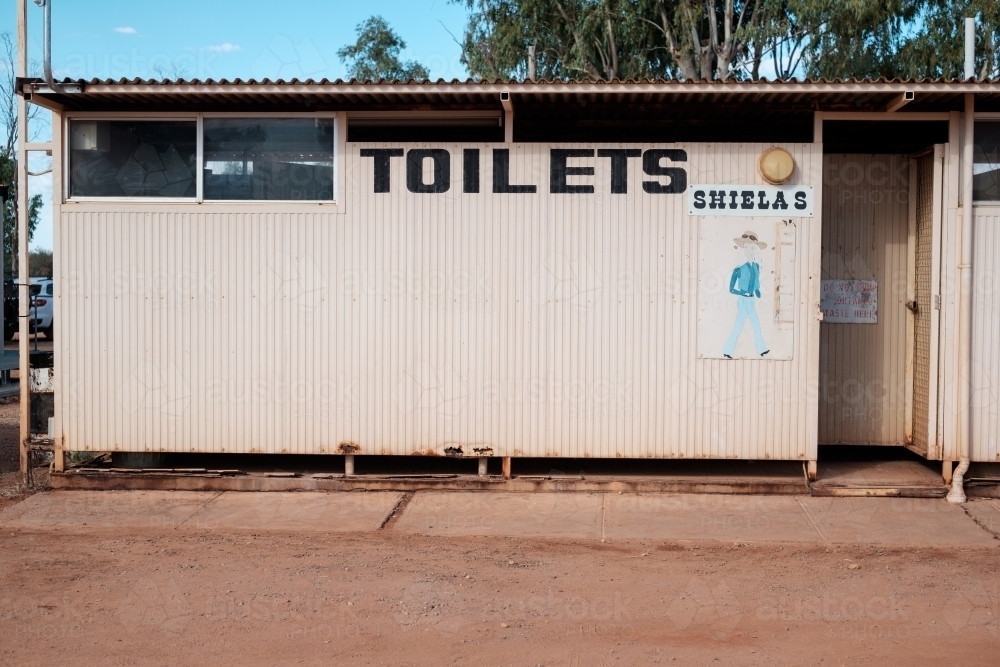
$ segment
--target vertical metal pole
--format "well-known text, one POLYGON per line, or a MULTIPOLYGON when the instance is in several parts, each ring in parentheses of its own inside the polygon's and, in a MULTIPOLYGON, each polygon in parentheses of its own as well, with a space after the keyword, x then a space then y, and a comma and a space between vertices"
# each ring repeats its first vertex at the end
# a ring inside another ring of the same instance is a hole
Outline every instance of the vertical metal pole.
MULTIPOLYGON (((27 104, 22 95, 17 95, 18 128, 17 179, 18 300, 20 423, 20 468, 25 485, 30 482, 30 466, 28 445, 30 434, 29 349, 28 343, 29 331, 28 315, 30 303, 28 284, 28 221, 29 209, 27 144, 28 138, 27 104)), ((26 77, 28 69, 27 16, 27 0, 18 0, 17 11, 18 35, 18 52, 17 77, 26 77)))
POLYGON ((964 79, 966 81, 975 77, 975 18, 965 18, 965 50, 964 79))
POLYGON ((957 402, 959 466, 953 471, 952 484, 946 500, 953 503, 962 503, 966 501, 964 489, 964 477, 970 467, 971 451, 971 389, 972 351, 973 225, 973 181, 975 93, 965 93, 965 111, 962 141, 961 181, 962 185, 961 195, 960 244, 959 282, 958 345, 959 349, 958 370, 958 398, 957 402))
MULTIPOLYGON (((62 302, 62 293, 59 287, 64 284, 60 277, 61 251, 59 213, 63 193, 64 165, 61 148, 63 144, 63 114, 53 111, 51 116, 52 132, 51 139, 53 148, 52 155, 52 212, 51 221, 53 232, 53 276, 54 280, 53 327, 55 332, 56 323, 61 322, 62 302)), ((54 472, 63 472, 65 468, 65 456, 62 421, 65 413, 59 403, 62 394, 58 393, 53 396, 55 400, 53 414, 55 421, 55 428, 53 448, 54 472)), ((57 345, 53 343, 54 369, 61 369, 62 353, 57 345)))

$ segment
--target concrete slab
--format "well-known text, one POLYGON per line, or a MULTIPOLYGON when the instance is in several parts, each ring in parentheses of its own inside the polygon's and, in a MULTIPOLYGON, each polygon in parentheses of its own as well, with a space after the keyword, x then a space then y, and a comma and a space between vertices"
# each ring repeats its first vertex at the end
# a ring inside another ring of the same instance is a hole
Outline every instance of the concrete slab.
POLYGON ((406 533, 449 535, 518 536, 601 539, 601 494, 585 493, 547 493, 541 494, 517 493, 427 492, 422 492, 415 495, 393 529, 406 533))
POLYGON ((609 494, 606 501, 605 536, 612 539, 716 540, 721 541, 775 542, 818 542, 822 539, 794 497, 774 496, 680 495, 625 495, 609 494))
POLYGON ((378 529, 401 498, 401 494, 392 492, 352 493, 301 493, 295 492, 249 493, 230 492, 221 495, 182 525, 181 529, 202 530, 228 529, 262 531, 308 531, 333 532, 373 531, 378 529))
POLYGON ((982 527, 996 535, 1000 535, 1000 500, 994 499, 977 499, 968 501, 964 506, 965 509, 982 527))
POLYGON ((920 485, 943 486, 944 482, 939 470, 934 470, 919 462, 913 461, 865 461, 861 462, 847 462, 819 463, 817 485, 831 484, 846 485, 890 485, 911 486, 920 485))
POLYGON ((175 528, 194 515, 215 497, 217 493, 181 491, 53 491, 34 494, 0 513, 0 526, 32 529, 99 528, 131 528, 154 529, 175 528))
POLYGON ((824 498, 804 497, 798 499, 825 541, 833 543, 874 544, 893 546, 909 545, 926 547, 941 546, 998 546, 998 542, 971 519, 961 507, 939 499, 903 498, 824 498))
MULTIPOLYGON (((1000 533, 1000 500, 972 500, 962 508, 941 500, 898 498, 829 498, 679 494, 493 493, 427 491, 416 493, 393 529, 408 534, 545 537, 579 539, 637 539, 868 544, 892 546, 1000 546, 991 533, 1000 533)), ((397 492, 311 493, 283 492, 266 493, 132 492, 56 492, 38 493, 0 513, 0 529, 242 530, 296 532, 376 531, 402 497, 397 492)))

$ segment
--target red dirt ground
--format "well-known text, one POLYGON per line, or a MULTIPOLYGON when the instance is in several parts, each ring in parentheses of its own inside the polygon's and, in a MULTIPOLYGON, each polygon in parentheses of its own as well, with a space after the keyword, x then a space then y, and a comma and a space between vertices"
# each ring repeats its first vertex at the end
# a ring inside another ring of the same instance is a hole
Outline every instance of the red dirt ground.
POLYGON ((144 532, 133 534, 66 532, 5 532, 0 539, 0 660, 2 665, 341 665, 563 665, 568 667, 669 664, 748 665, 996 665, 999 653, 1000 560, 995 549, 914 550, 640 542, 610 544, 515 539, 403 537, 390 528, 376 533, 351 535, 144 532))

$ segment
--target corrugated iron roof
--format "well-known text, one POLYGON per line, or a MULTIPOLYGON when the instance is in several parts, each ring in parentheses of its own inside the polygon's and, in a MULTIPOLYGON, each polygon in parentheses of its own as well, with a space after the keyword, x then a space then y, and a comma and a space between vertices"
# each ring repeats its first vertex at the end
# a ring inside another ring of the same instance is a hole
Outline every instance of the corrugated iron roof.
POLYGON ((708 84, 718 86, 802 85, 831 84, 964 84, 987 85, 1000 83, 1000 79, 968 81, 959 79, 937 78, 906 79, 881 77, 859 79, 854 77, 845 79, 835 78, 772 80, 765 79, 755 80, 703 80, 653 79, 596 81, 540 80, 535 81, 455 79, 420 80, 416 79, 400 80, 320 79, 292 80, 250 79, 190 79, 116 79, 64 79, 56 83, 86 85, 290 85, 452 85, 475 86, 490 85, 545 86, 556 85, 567 86, 590 85, 607 86, 630 85, 657 85, 688 86, 708 84))
POLYGON ((469 80, 403 81, 227 79, 94 79, 88 80, 64 80, 58 83, 81 91, 68 94, 57 93, 39 79, 22 79, 18 90, 31 93, 39 104, 72 110, 207 110, 317 110, 447 108, 499 108, 499 93, 508 92, 515 105, 560 105, 584 101, 599 104, 720 104, 808 108, 836 110, 880 110, 905 91, 913 91, 916 99, 905 107, 907 111, 937 111, 961 109, 963 93, 974 92, 982 110, 1000 110, 1000 80, 966 81, 943 79, 879 79, 748 81, 641 80, 637 81, 498 81, 469 80))

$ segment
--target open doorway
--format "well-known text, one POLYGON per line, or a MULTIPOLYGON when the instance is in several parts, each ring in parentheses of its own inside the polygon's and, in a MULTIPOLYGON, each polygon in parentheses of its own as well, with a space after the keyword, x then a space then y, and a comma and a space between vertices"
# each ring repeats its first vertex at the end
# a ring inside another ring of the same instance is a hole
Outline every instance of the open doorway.
POLYGON ((938 337, 940 305, 940 250, 944 145, 936 145, 907 152, 865 153, 826 153, 824 163, 821 306, 824 312, 820 338, 819 445, 883 445, 907 447, 927 458, 940 458, 937 434, 938 337))

